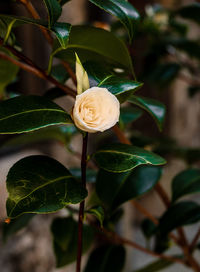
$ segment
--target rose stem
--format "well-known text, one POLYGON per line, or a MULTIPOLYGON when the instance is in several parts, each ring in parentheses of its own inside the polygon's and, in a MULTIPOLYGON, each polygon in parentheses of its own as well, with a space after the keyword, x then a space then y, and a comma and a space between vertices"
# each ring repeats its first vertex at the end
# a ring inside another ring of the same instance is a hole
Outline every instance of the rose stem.
MULTIPOLYGON (((77 259, 76 268, 76 272, 80 272, 81 270, 81 265, 82 249, 83 225, 84 211, 85 201, 82 201, 80 204, 79 213, 78 232, 78 242, 77 259)), ((82 151, 81 164, 81 170, 82 184, 86 189, 86 174, 87 156, 87 147, 88 137, 88 133, 86 133, 83 137, 82 151)))

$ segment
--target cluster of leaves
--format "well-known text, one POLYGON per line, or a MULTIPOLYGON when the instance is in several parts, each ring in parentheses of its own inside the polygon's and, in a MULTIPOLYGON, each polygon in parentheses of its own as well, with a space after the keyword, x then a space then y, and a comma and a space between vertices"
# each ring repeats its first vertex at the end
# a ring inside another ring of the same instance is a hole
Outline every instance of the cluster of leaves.
MULTIPOLYGON (((57 22, 62 12, 62 6, 69 1, 63 0, 43 0, 48 14, 48 21, 0 14, 0 37, 2 41, 0 48, 1 53, 16 58, 6 45, 12 46, 18 51, 18 47, 14 33, 15 28, 25 24, 33 24, 51 31, 55 37, 47 71, 53 77, 63 85, 69 77, 62 64, 53 65, 54 58, 66 61, 74 67, 76 58, 75 53, 81 58, 77 62, 83 78, 87 73, 90 86, 98 86, 106 88, 119 99, 120 103, 128 102, 121 107, 120 126, 124 131, 133 122, 142 116, 145 111, 152 116, 160 131, 163 129, 166 110, 164 105, 159 101, 134 94, 143 85, 136 80, 131 58, 125 43, 117 35, 117 30, 110 31, 90 26, 72 26, 68 23, 57 22)), ((158 155, 144 148, 145 144, 137 146, 117 143, 111 143, 96 150, 90 157, 99 167, 98 171, 87 171, 87 182, 92 184, 93 192, 89 197, 86 213, 95 216, 99 222, 100 226, 112 231, 121 214, 120 206, 129 200, 138 198, 151 190, 159 181, 162 174, 162 166, 167 161, 158 155)), ((26 225, 32 218, 34 214, 43 214, 57 211, 64 208, 70 209, 70 204, 78 204, 87 197, 88 192, 82 185, 80 181, 80 169, 68 169, 57 161, 48 156, 28 156, 22 159, 12 166, 7 177, 7 188, 9 195, 7 202, 7 215, 12 219, 10 224, 4 226, 4 236, 5 240, 11 235, 26 225)), ((74 125, 70 115, 52 100, 64 95, 61 89, 55 88, 46 91, 45 96, 23 95, 8 99, 7 86, 11 83, 18 73, 18 67, 6 60, 0 59, 0 90, 3 101, 0 102, 0 134, 21 134, 3 142, 2 148, 25 145, 46 140, 56 140, 65 145, 67 150, 73 154, 70 145, 71 138, 78 132, 74 125)), ((150 18, 144 17, 139 24, 140 15, 132 5, 124 0, 89 0, 95 5, 117 17, 127 31, 130 41, 135 31, 136 37, 147 32, 156 38, 152 44, 148 58, 154 57, 152 64, 158 63, 160 55, 164 56, 166 47, 174 41, 173 46, 190 54, 189 46, 191 42, 186 39, 181 42, 184 27, 175 21, 177 15, 198 21, 200 17, 188 15, 194 11, 184 11, 184 8, 171 15, 169 27, 178 35, 179 39, 175 40, 171 35, 168 28, 162 32, 158 25, 150 18), (155 50, 156 45, 160 46, 155 50)), ((188 201, 178 201, 183 196, 199 192, 200 170, 192 168, 179 174, 172 182, 172 197, 171 206, 160 218, 157 226, 147 221, 143 224, 144 234, 149 240, 152 236, 163 238, 157 240, 166 242, 164 246, 157 244, 155 251, 162 252, 168 248, 168 234, 178 227, 194 223, 200 220, 200 206, 194 202, 188 201)), ((78 227, 73 215, 65 218, 57 218, 52 222, 51 229, 53 236, 53 244, 58 268, 75 261, 77 249, 77 237, 78 227)), ((93 250, 84 271, 96 271, 100 272, 113 271, 121 272, 125 261, 125 250, 123 246, 107 243, 93 250)), ((177 64, 167 63, 168 66, 156 71, 155 67, 149 67, 154 74, 154 78, 164 78, 164 82, 175 76, 179 70, 177 64), (159 74, 167 69, 167 80, 165 75, 159 74), (173 73, 170 72, 173 65, 173 73)), ((85 223, 83 234, 83 252, 88 250, 99 230, 85 223)), ((157 271, 171 264, 169 261, 159 261, 139 271, 157 271)), ((78 81, 78 89, 84 86, 78 81)), ((199 4, 195 9, 198 14, 199 4)))

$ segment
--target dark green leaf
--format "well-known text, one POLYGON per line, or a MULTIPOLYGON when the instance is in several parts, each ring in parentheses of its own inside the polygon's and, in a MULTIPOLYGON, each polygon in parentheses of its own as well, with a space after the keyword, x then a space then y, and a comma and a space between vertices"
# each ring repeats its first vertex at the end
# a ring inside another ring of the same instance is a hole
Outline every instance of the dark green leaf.
POLYGON ((70 142, 72 135, 74 135, 77 131, 75 127, 73 126, 52 126, 54 127, 49 127, 34 131, 29 133, 18 135, 2 143, 1 147, 9 147, 24 146, 29 145, 40 142, 52 141, 52 140, 61 142, 62 144, 66 144, 70 142))
POLYGON ((141 229, 146 239, 149 239, 155 234, 157 226, 156 228, 156 226, 152 221, 148 219, 144 219, 142 222, 141 227, 141 229))
POLYGON ((9 195, 7 202, 7 213, 9 217, 16 217, 24 213, 45 213, 54 212, 64 207, 69 204, 75 204, 80 202, 87 196, 87 192, 81 185, 62 164, 51 158, 44 156, 31 156, 20 160, 10 169, 7 178, 7 188, 9 195))
POLYGON ((56 104, 49 100, 43 97, 30 95, 32 96, 21 96, 9 99, 0 103, 0 134, 10 134, 28 132, 44 127, 52 125, 65 124, 72 123, 70 116, 61 108, 56 104))
POLYGON ((166 268, 174 264, 172 263, 174 262, 171 262, 167 260, 159 260, 154 262, 150 264, 149 264, 146 266, 140 269, 132 271, 135 272, 153 272, 162 271, 162 269, 166 268))
POLYGON ((168 235, 161 235, 159 231, 158 231, 155 236, 155 241, 154 250, 155 252, 160 254, 164 252, 170 248, 171 242, 170 244, 170 239, 168 235))
POLYGON ((194 21, 199 24, 200 24, 200 4, 196 2, 195 2, 193 3, 192 3, 186 6, 184 6, 179 9, 175 12, 175 15, 178 15, 186 19, 189 19, 194 21))
POLYGON ((181 38, 183 39, 175 39, 169 40, 169 43, 173 46, 182 51, 186 53, 191 57, 195 58, 200 59, 200 44, 199 40, 192 40, 181 38))
POLYGON ((65 83, 67 79, 69 79, 70 76, 69 75, 67 72, 65 67, 61 64, 57 64, 57 65, 52 66, 51 71, 51 76, 52 76, 58 81, 63 84, 65 83))
POLYGON ((128 31, 130 39, 134 38, 133 37, 135 23, 139 20, 140 16, 137 10, 128 2, 124 0, 91 0, 89 1, 101 8, 113 15, 117 17, 126 28, 128 31))
POLYGON ((25 214, 17 218, 10 220, 12 221, 8 224, 4 223, 3 228, 3 240, 6 241, 10 236, 14 234, 28 225, 29 221, 33 218, 34 214, 25 214))
POLYGON ((131 171, 120 173, 116 173, 108 172, 104 170, 100 170, 97 177, 96 190, 97 194, 103 203, 108 207, 115 208, 128 200, 133 199, 142 195, 152 189, 159 180, 161 175, 161 170, 159 167, 145 166, 141 166, 131 171))
POLYGON ((177 76, 181 68, 181 66, 180 65, 176 63, 171 62, 169 63, 159 64, 149 73, 148 74, 147 78, 150 82, 154 84, 157 84, 161 87, 159 88, 164 88, 168 87, 177 76))
POLYGON ((154 119, 159 129, 162 130, 163 128, 166 111, 165 105, 160 102, 156 100, 144 97, 134 96, 132 96, 129 100, 129 102, 147 111, 154 119))
MULTIPOLYGON (((89 183, 94 183, 96 180, 97 171, 93 169, 87 169, 86 174, 86 181, 89 183)), ((76 178, 81 180, 81 169, 79 168, 70 168, 70 171, 76 178)))
POLYGON ((165 164, 166 162, 164 159, 157 155, 152 152, 144 150, 144 149, 129 145, 123 144, 111 144, 106 146, 100 150, 97 151, 94 156, 99 166, 105 170, 113 172, 125 172, 130 170, 140 165, 145 164, 155 165, 156 166, 165 164))
POLYGON ((177 199, 181 197, 189 194, 200 193, 200 169, 188 169, 184 171, 183 171, 176 176, 175 177, 172 182, 172 200, 173 202, 177 200, 177 199))
MULTIPOLYGON (((13 81, 17 74, 19 70, 19 67, 8 61, 3 59, 0 59, 0 93, 2 96, 2 93, 7 85, 13 81)), ((0 46, 0 51, 1 51, 6 54, 8 54, 10 55, 8 51, 5 49, 1 47, 0 46)))
POLYGON ((73 26, 71 30, 68 44, 65 50, 63 50, 57 53, 56 56, 64 60, 70 61, 73 65, 75 62, 75 52, 77 53, 83 63, 90 60, 94 61, 98 61, 106 63, 112 63, 116 68, 120 67, 125 69, 129 71, 133 71, 132 63, 127 49, 124 43, 110 32, 105 30, 89 26, 73 26))
POLYGON ((143 112, 142 110, 132 107, 122 107, 120 111, 120 122, 122 122, 122 124, 127 125, 127 124, 137 120, 138 119, 142 116, 143 112))
POLYGON ((103 227, 104 215, 104 210, 101 206, 98 206, 96 207, 91 208, 85 212, 93 215, 97 218, 100 223, 101 227, 103 227))
POLYGON ((62 6, 68 2, 72 0, 58 0, 58 1, 60 4, 62 6))
MULTIPOLYGON (((71 29, 71 25, 67 23, 60 22, 56 22, 50 29, 56 36, 62 48, 65 49, 67 45, 69 37, 69 34, 71 29)), ((0 14, 0 18, 9 24, 13 21, 14 21, 13 27, 17 27, 24 24, 33 24, 35 25, 44 27, 48 29, 48 23, 44 21, 40 20, 33 19, 24 17, 20 17, 11 15, 6 15, 0 14)))
POLYGON ((118 100, 122 103, 130 97, 137 89, 143 85, 143 84, 138 82, 127 79, 121 78, 118 76, 110 76, 106 78, 103 81, 98 84, 99 87, 106 88, 113 94, 117 96, 118 100))
MULTIPOLYGON (((71 217, 67 217, 69 218, 55 218, 52 224, 51 229, 53 236, 53 240, 54 250, 56 257, 56 265, 57 267, 61 267, 66 265, 75 261, 77 256, 77 248, 78 240, 77 242, 78 234, 78 223, 71 217)), ((85 253, 89 248, 94 238, 94 234, 93 229, 89 226, 84 224, 83 229, 83 253, 85 253)))
POLYGON ((178 227, 179 227, 192 224, 198 222, 200 219, 200 206, 197 204, 193 202, 187 201, 183 202, 180 202, 173 205, 164 213, 160 220, 160 223, 159 228, 161 232, 162 235, 165 235, 178 227))
POLYGON ((120 245, 105 245, 107 246, 102 246, 96 249, 92 252, 90 256, 87 264, 84 270, 84 272, 94 272, 94 268, 95 268, 95 272, 112 272, 110 271, 117 272, 121 272, 123 269, 125 262, 125 255, 126 253, 124 247, 120 245))
POLYGON ((62 9, 58 1, 56 0, 43 0, 43 2, 44 2, 48 12, 48 16, 49 28, 50 28, 56 23, 62 12, 62 9))

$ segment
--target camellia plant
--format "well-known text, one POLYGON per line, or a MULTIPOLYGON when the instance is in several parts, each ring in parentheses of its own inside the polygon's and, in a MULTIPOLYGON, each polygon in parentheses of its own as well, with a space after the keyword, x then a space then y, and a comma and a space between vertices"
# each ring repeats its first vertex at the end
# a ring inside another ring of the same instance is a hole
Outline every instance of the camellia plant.
MULTIPOLYGON (((30 14, 31 18, 0 14, 0 90, 1 94, 0 111, 0 134, 23 134, 7 140, 7 145, 22 142, 32 142, 54 138, 66 145, 66 152, 80 157, 80 168, 68 169, 53 158, 42 155, 36 155, 23 158, 14 164, 9 171, 6 182, 8 194, 6 206, 8 218, 4 228, 4 239, 18 230, 26 226, 35 214, 43 214, 54 213, 64 208, 70 212, 68 217, 58 217, 53 220, 51 227, 57 268, 76 262, 76 272, 81 272, 81 256, 93 246, 86 265, 83 269, 84 272, 121 272, 125 263, 125 244, 159 259, 139 271, 159 271, 166 267, 176 263, 190 267, 193 271, 200 271, 200 265, 193 254, 198 248, 199 231, 190 244, 185 237, 183 226, 196 223, 200 220, 200 205, 191 201, 179 201, 180 197, 200 191, 200 170, 196 168, 189 168, 177 175, 172 182, 172 198, 170 199, 159 182, 162 174, 162 167, 167 161, 159 155, 140 146, 135 146, 127 136, 130 128, 129 124, 139 118, 145 111, 152 116, 159 130, 163 129, 166 110, 162 102, 146 97, 140 96, 136 93, 142 86, 142 82, 137 81, 130 54, 125 43, 118 36, 117 32, 86 25, 72 26, 68 23, 58 21, 62 13, 62 7, 69 1, 63 0, 43 0, 48 16, 48 21, 43 20, 30 0, 19 0, 26 8, 30 14), (52 47, 47 69, 43 70, 25 55, 17 43, 14 30, 24 24, 35 24, 52 47), (154 237, 157 242, 154 248, 145 247, 120 236, 115 227, 122 214, 120 206, 128 201, 146 217, 141 226, 147 240, 154 237), (55 86, 42 96, 32 95, 11 95, 7 88, 15 78, 20 68, 45 80, 55 86), (137 202, 137 198, 152 190, 154 188, 165 204, 166 210, 158 219, 137 202), (103 140, 104 144, 97 145, 91 154, 87 153, 88 135, 99 140, 108 129, 113 136, 103 140), (76 154, 71 150, 70 141, 76 133, 82 134, 82 153, 76 154), (74 98, 70 113, 55 103, 55 99, 64 96, 74 98), (180 255, 169 255, 164 252, 171 246, 170 240, 181 249, 180 255), (73 86, 64 83, 71 77, 73 86), (59 64, 54 65, 54 58, 59 59, 59 64), (96 237, 103 237, 98 244, 96 237), (78 208, 71 204, 80 204, 78 208), (177 235, 172 231, 177 230, 177 235)), ((167 32, 168 24, 178 15, 187 18, 186 14, 191 14, 183 9, 173 15, 163 11, 158 15, 153 17, 153 10, 148 9, 147 18, 141 18, 138 12, 127 0, 89 0, 93 4, 114 16, 120 21, 125 34, 125 40, 132 41, 134 33, 139 36, 151 30, 154 35, 167 32)), ((189 6, 187 10, 194 8, 200 15, 200 7, 198 3, 195 7, 189 6)))

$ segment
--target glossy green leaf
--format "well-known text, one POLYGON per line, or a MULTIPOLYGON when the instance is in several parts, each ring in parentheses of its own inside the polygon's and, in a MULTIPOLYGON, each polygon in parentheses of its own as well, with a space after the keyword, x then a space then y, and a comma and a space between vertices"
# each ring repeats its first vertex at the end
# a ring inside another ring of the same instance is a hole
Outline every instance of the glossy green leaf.
POLYGON ((7 213, 9 217, 16 217, 24 213, 45 213, 54 212, 65 207, 66 205, 80 203, 87 195, 87 191, 82 186, 62 164, 51 158, 44 156, 31 156, 23 159, 14 164, 9 171, 6 182, 9 195, 7 202, 7 213))
MULTIPOLYGON (((68 41, 71 28, 71 25, 67 23, 60 22, 56 22, 50 29, 56 36, 62 48, 66 48, 68 41)), ((14 22, 13 27, 17 27, 24 24, 31 24, 44 27, 48 29, 48 23, 44 21, 40 20, 23 17, 16 16, 10 15, 6 15, 0 14, 0 19, 4 20, 7 24, 10 24, 13 20, 14 22)))
POLYGON ((199 221, 200 219, 200 205, 199 205, 194 202, 189 201, 185 201, 183 202, 179 202, 171 206, 163 215, 160 220, 159 228, 162 235, 165 235, 175 229, 179 227, 188 225, 193 224, 199 221))
POLYGON ((176 176, 175 177, 172 182, 172 200, 173 202, 180 198, 181 197, 189 194, 200 193, 200 169, 191 169, 193 168, 183 171, 176 176))
POLYGON ((29 132, 40 128, 49 126, 53 125, 64 124, 72 123, 71 117, 61 108, 53 102, 43 97, 30 95, 31 96, 21 96, 9 99, 0 103, 0 134, 13 134, 18 133, 29 132))
MULTIPOLYGON (((7 85, 13 81, 17 74, 19 70, 19 67, 8 61, 3 59, 0 59, 0 93, 2 96, 2 93, 7 85)), ((10 53, 5 49, 1 47, 0 46, 0 51, 6 54, 10 55, 10 53)))
POLYGON ((52 76, 58 81, 63 84, 67 81, 67 78, 68 80, 70 76, 69 76, 68 72, 67 72, 65 67, 61 64, 57 64, 57 65, 52 66, 51 72, 51 76, 52 76))
POLYGON ((30 145, 41 142, 53 141, 57 141, 65 145, 70 142, 71 138, 77 131, 75 127, 73 126, 51 126, 53 127, 49 127, 34 131, 27 134, 28 133, 18 135, 14 137, 10 138, 1 144, 1 148, 12 148, 14 147, 30 145))
POLYGON ((122 103, 128 99, 137 89, 143 85, 143 84, 138 82, 123 78, 121 78, 118 76, 110 76, 106 78, 98 84, 99 87, 106 88, 113 94, 117 96, 118 100, 122 103))
POLYGON ((116 173, 108 172, 104 170, 100 170, 97 177, 96 186, 96 191, 98 196, 104 204, 108 207, 112 208, 112 209, 117 207, 128 200, 136 198, 142 195, 152 189, 159 180, 161 175, 161 168, 157 167, 149 166, 141 166, 131 171, 120 173, 116 173))
POLYGON ((167 260, 160 260, 156 261, 147 265, 144 267, 140 269, 132 271, 135 272, 153 272, 162 271, 162 269, 166 268, 174 264, 172 263, 174 262, 171 262, 167 260))
POLYGON ((89 89, 90 85, 89 83, 89 79, 87 73, 82 65, 82 64, 77 54, 75 52, 76 60, 76 71, 77 87, 77 93, 78 95, 82 93, 88 89, 89 89))
POLYGON ((96 248, 93 252, 92 252, 90 256, 86 266, 84 270, 84 272, 94 272, 94 268, 95 268, 95 272, 112 272, 110 271, 117 272, 121 272, 123 269, 125 262, 125 257, 126 253, 124 247, 120 245, 107 245, 96 248))
POLYGON ((139 20, 140 16, 138 12, 130 3, 125 0, 91 0, 89 1, 101 8, 113 15, 117 17, 126 28, 128 31, 130 39, 132 39, 133 38, 135 23, 139 20))
MULTIPOLYGON (((77 257, 78 231, 78 223, 71 217, 67 217, 69 218, 55 218, 51 226, 51 230, 53 235, 53 240, 54 250, 56 258, 56 265, 57 267, 61 267, 66 265, 75 261, 77 257)), ((89 226, 84 224, 83 227, 83 253, 85 253, 89 248, 94 238, 94 233, 93 229, 89 226)))
MULTIPOLYGON (((87 169, 86 174, 86 182, 89 183, 94 183, 96 181, 97 171, 93 169, 87 169)), ((79 168, 70 168, 70 171, 76 178, 81 180, 81 169, 79 168)))
POLYGON ((184 6, 179 9, 175 12, 175 15, 178 15, 184 18, 185 19, 189 19, 194 21, 199 24, 200 24, 200 3, 195 2, 193 3, 192 3, 186 6, 184 6))
POLYGON ((90 208, 89 210, 85 210, 87 211, 85 212, 93 215, 97 218, 100 223, 101 227, 103 227, 104 216, 105 214, 104 215, 104 210, 101 206, 97 206, 97 207, 90 208))
POLYGON ((134 96, 132 96, 129 100, 129 102, 143 109, 149 113, 154 119, 160 131, 161 129, 162 131, 163 127, 165 118, 166 110, 165 105, 160 102, 156 100, 144 97, 134 96))
POLYGON ((83 63, 90 60, 95 61, 99 61, 102 63, 106 64, 106 63, 115 65, 116 68, 123 68, 129 71, 129 72, 133 71, 132 63, 130 58, 129 53, 124 43, 112 33, 102 29, 89 26, 73 26, 71 30, 68 44, 65 51, 63 50, 57 53, 56 56, 64 60, 70 61, 73 65, 75 62, 75 51, 83 63))
POLYGON ((33 218, 34 214, 24 214, 19 217, 11 220, 10 224, 4 223, 3 228, 3 233, 2 231, 3 237, 4 242, 6 242, 9 237, 16 233, 20 230, 27 226, 31 219, 33 218))
POLYGON ((48 16, 49 28, 50 28, 56 23, 62 12, 62 10, 61 6, 57 0, 43 0, 44 3, 46 7, 48 12, 48 16))
POLYGON ((97 162, 100 168, 102 168, 107 171, 116 172, 125 172, 130 170, 140 165, 145 164, 155 165, 156 166, 165 164, 166 162, 164 159, 157 155, 152 152, 144 150, 144 149, 124 144, 110 144, 99 150, 94 154, 95 159, 97 162))
POLYGON ((120 110, 120 122, 122 122, 122 124, 126 125, 137 120, 138 119, 142 116, 143 112, 142 110, 132 107, 122 107, 120 110))

